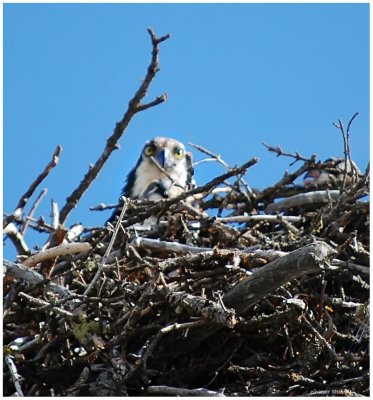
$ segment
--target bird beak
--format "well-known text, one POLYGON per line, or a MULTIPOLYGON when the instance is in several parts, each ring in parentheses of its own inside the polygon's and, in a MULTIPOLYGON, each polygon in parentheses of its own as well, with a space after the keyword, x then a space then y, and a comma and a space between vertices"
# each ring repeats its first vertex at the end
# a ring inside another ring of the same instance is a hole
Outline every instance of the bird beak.
POLYGON ((174 166, 174 164, 171 158, 171 155, 169 149, 165 148, 164 148, 157 154, 156 159, 162 167, 166 169, 174 166))

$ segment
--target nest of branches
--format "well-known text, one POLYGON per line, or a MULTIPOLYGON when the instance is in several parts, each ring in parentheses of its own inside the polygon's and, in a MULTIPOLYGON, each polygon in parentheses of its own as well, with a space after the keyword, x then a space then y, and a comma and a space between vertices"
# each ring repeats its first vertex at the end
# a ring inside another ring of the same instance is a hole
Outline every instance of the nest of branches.
MULTIPOLYGON (((296 178, 316 168, 333 173, 337 167, 337 160, 322 162, 267 146, 278 155, 289 156, 302 165, 293 173, 285 173, 280 181, 262 190, 252 190, 243 179, 243 174, 258 161, 253 159, 239 167, 231 168, 208 183, 174 198, 155 203, 122 198, 114 222, 103 227, 86 229, 80 225, 67 229, 63 224, 70 210, 90 183, 83 182, 67 201, 56 224, 24 217, 25 195, 14 212, 4 219, 5 232, 17 247, 17 262, 5 260, 4 299, 4 395, 111 396, 133 395, 265 396, 280 395, 337 396, 369 395, 369 204, 365 197, 369 192, 369 176, 355 171, 339 171, 339 178, 320 186, 295 185, 296 178), (50 230, 50 239, 45 247, 36 253, 30 253, 24 240, 25 223, 38 230, 50 230)), ((154 53, 160 41, 149 29, 153 43, 152 64, 156 59, 154 53)), ((143 111, 150 106, 140 104, 141 95, 136 103, 129 105, 143 111)), ((126 126, 119 122, 114 133, 123 132, 126 126)), ((346 146, 349 138, 340 122, 346 146)), ((220 157, 209 153, 218 161, 224 163, 220 157)), ((116 141, 108 142, 114 149, 116 141)))

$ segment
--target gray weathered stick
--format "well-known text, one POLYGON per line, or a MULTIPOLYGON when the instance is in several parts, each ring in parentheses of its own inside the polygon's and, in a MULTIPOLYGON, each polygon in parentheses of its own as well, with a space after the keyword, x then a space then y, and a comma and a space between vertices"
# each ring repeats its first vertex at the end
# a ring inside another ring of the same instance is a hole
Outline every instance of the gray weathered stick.
POLYGON ((250 276, 227 293, 223 298, 224 304, 228 307, 234 308, 238 314, 242 314, 252 305, 266 295, 272 292, 287 282, 298 277, 308 274, 322 271, 327 263, 336 252, 333 248, 324 242, 316 242, 291 252, 285 256, 271 262, 263 267, 259 268, 250 276))
MULTIPOLYGON (((4 259, 3 264, 6 269, 6 274, 12 274, 17 278, 25 280, 30 283, 34 285, 39 284, 44 281, 44 277, 37 272, 21 264, 17 264, 8 260, 4 259)), ((59 295, 63 297, 68 296, 72 294, 69 290, 63 287, 52 282, 50 282, 45 285, 46 289, 59 295)))
POLYGON ((183 244, 176 242, 168 242, 155 239, 138 237, 134 239, 131 242, 132 245, 139 248, 149 249, 153 251, 160 251, 172 253, 183 253, 181 254, 190 253, 199 253, 209 251, 211 251, 211 248, 205 248, 183 244))
POLYGON ((308 205, 323 204, 327 203, 340 197, 340 190, 324 190, 322 191, 314 191, 306 193, 298 194, 285 199, 276 203, 272 203, 267 207, 266 211, 269 212, 279 211, 279 210, 308 205))

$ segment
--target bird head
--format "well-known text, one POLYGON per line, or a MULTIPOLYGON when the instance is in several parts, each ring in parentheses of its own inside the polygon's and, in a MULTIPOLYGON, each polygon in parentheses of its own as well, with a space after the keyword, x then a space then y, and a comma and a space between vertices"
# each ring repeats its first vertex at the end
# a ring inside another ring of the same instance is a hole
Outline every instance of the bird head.
POLYGON ((161 172, 163 168, 166 171, 173 171, 178 168, 184 170, 185 166, 185 148, 183 144, 175 139, 163 137, 156 137, 145 144, 142 154, 143 161, 150 165, 155 164, 161 172))
POLYGON ((190 154, 185 151, 185 146, 180 142, 175 139, 164 137, 156 137, 146 142, 144 146, 137 164, 133 171, 130 174, 125 190, 128 196, 134 198, 148 198, 148 194, 149 186, 153 191, 160 185, 150 185, 155 182, 161 183, 161 187, 165 188, 166 192, 169 190, 168 195, 174 196, 188 189, 188 183, 193 172, 190 168, 190 154))

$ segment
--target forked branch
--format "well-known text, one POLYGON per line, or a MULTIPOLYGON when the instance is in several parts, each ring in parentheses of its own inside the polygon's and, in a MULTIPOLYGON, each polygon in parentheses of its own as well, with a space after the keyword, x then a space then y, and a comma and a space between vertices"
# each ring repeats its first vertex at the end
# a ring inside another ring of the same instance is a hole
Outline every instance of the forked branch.
POLYGON ((113 134, 108 138, 104 149, 101 155, 96 162, 88 171, 78 186, 67 199, 65 204, 60 211, 60 223, 63 224, 71 211, 77 204, 94 179, 95 179, 112 152, 118 148, 117 143, 125 131, 134 115, 138 112, 143 111, 149 108, 164 102, 167 98, 166 94, 159 96, 152 102, 145 104, 140 103, 145 96, 152 81, 159 69, 159 62, 158 58, 159 50, 159 44, 170 37, 167 35, 157 38, 151 28, 148 28, 148 32, 151 38, 153 48, 151 62, 147 70, 145 78, 137 91, 133 97, 129 102, 127 110, 122 118, 116 125, 113 134))
POLYGON ((52 159, 34 181, 30 186, 26 192, 22 195, 13 213, 7 216, 3 223, 3 229, 11 222, 21 220, 22 214, 25 207, 28 201, 33 194, 36 189, 39 185, 59 162, 59 157, 62 151, 62 147, 58 145, 52 157, 52 159))

